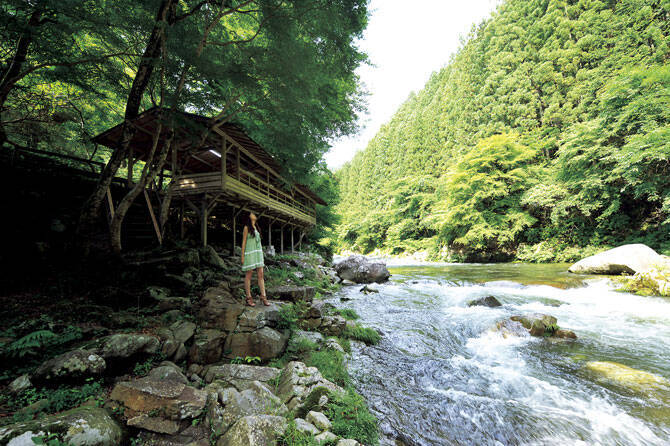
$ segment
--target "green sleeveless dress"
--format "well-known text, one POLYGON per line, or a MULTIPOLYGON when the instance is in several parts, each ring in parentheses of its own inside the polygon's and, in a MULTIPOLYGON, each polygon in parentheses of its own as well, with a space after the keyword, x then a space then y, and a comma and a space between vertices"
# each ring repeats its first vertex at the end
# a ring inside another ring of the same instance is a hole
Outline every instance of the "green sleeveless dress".
POLYGON ((247 271, 259 268, 264 267, 264 260, 259 231, 255 231, 255 235, 248 234, 246 244, 244 263, 242 267, 242 271, 247 271))

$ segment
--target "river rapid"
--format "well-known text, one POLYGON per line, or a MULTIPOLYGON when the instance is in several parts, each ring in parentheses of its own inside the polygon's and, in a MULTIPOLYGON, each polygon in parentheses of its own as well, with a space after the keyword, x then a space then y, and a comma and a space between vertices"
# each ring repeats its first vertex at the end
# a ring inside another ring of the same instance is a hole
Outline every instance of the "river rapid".
POLYGON ((359 286, 346 286, 329 301, 339 307, 353 308, 361 316, 360 323, 377 329, 384 335, 377 346, 354 345, 348 366, 355 385, 379 420, 384 444, 394 444, 394 438, 407 445, 670 445, 670 397, 637 393, 602 382, 584 367, 588 361, 612 361, 670 379, 670 299, 637 296, 613 291, 613 283, 603 278, 567 274, 567 265, 497 264, 493 265, 454 264, 391 267, 392 279, 383 285, 372 284, 380 293, 362 294, 359 286), (539 312, 557 317, 559 327, 574 330, 578 341, 555 341, 530 337, 504 336, 491 328, 512 315, 539 312), (496 308, 468 307, 469 300, 494 295, 504 306, 496 308))

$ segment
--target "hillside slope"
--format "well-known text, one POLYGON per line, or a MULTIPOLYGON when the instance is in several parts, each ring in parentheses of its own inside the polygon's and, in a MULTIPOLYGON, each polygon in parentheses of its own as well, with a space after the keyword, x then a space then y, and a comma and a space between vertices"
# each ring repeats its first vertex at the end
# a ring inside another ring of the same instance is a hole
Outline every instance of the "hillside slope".
POLYGON ((368 252, 377 248, 393 253, 426 249, 435 258, 455 260, 572 260, 582 251, 626 241, 640 241, 664 252, 670 250, 670 88, 669 44, 670 2, 643 0, 606 1, 507 0, 489 20, 474 28, 462 48, 441 71, 434 73, 422 91, 411 95, 367 147, 336 173, 341 198, 336 210, 340 217, 335 236, 340 248, 368 252))

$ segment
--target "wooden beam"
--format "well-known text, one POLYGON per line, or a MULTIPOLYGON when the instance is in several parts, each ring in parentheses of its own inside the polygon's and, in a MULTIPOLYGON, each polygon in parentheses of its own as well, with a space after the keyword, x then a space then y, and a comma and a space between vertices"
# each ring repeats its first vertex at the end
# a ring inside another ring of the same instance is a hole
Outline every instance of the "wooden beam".
POLYGON ((149 212, 158 241, 162 246, 162 235, 154 212, 153 207, 151 203, 149 195, 146 189, 143 189, 144 195, 149 212))

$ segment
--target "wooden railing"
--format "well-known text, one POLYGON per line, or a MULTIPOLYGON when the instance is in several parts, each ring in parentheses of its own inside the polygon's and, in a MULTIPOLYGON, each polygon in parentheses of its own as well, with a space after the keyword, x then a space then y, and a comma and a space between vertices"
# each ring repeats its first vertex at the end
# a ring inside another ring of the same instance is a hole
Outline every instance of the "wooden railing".
POLYGON ((223 176, 220 172, 203 173, 182 175, 176 178, 172 186, 174 195, 189 195, 207 192, 221 192, 235 194, 268 208, 275 210, 292 217, 298 218, 311 224, 315 224, 316 218, 316 209, 304 203, 295 198, 290 194, 267 182, 250 172, 241 170, 239 174, 234 176, 228 175, 223 176))

